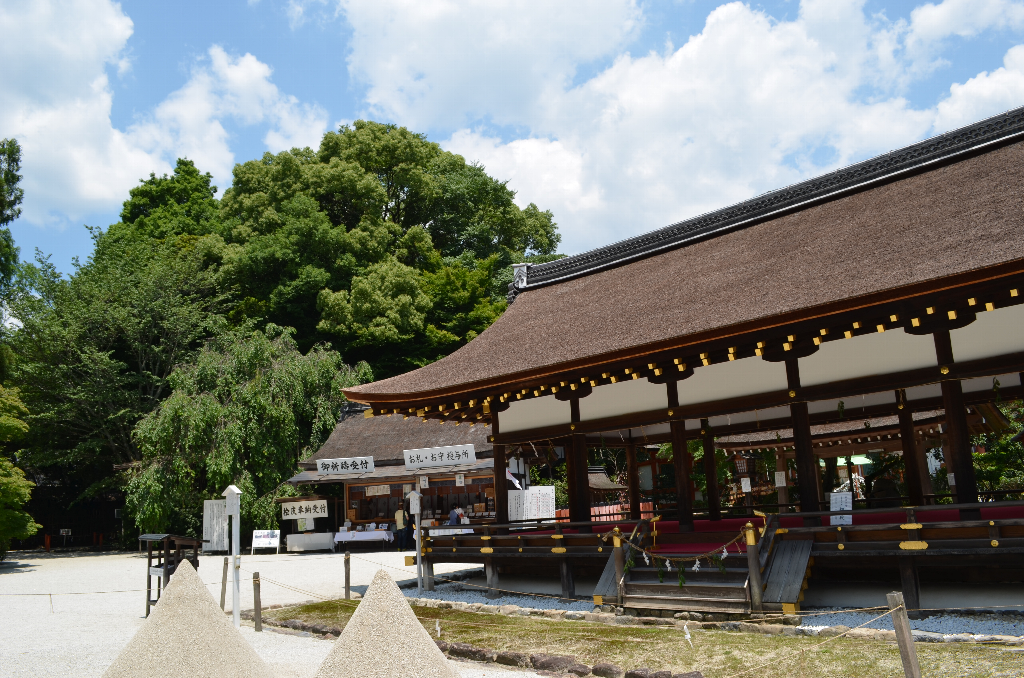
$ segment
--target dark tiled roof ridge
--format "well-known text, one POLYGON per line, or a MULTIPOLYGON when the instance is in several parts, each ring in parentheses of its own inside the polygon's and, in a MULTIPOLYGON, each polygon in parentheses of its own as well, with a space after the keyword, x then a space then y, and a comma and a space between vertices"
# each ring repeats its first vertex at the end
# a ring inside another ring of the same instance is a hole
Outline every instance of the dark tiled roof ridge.
POLYGON ((528 265, 526 284, 510 286, 509 301, 513 300, 518 293, 560 282, 630 262, 751 225, 794 209, 864 188, 868 185, 894 180, 925 167, 977 151, 1024 134, 1024 106, 1006 112, 925 140, 787 187, 768 192, 746 201, 685 220, 654 231, 593 250, 547 263, 528 265))

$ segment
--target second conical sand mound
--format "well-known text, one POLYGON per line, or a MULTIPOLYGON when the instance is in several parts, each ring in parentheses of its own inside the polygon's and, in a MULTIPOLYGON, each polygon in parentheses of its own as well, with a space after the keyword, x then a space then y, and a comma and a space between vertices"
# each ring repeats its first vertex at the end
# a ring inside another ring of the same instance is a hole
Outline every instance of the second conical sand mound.
POLYGON ((405 597, 389 575, 383 570, 379 570, 338 640, 316 674, 317 678, 460 678, 417 619, 405 597))
POLYGON ((171 579, 158 604, 140 629, 104 674, 104 678, 182 678, 270 678, 269 668, 219 608, 189 561, 182 561, 171 579))

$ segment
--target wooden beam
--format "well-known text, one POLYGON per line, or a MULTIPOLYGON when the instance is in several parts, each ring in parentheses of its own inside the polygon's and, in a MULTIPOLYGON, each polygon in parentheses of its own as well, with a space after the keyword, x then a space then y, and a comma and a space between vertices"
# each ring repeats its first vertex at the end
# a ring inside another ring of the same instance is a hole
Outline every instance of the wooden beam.
POLYGON ((702 419, 700 423, 703 447, 703 463, 706 479, 706 499, 710 521, 716 521, 721 520, 721 505, 718 485, 714 435, 707 419, 702 419))

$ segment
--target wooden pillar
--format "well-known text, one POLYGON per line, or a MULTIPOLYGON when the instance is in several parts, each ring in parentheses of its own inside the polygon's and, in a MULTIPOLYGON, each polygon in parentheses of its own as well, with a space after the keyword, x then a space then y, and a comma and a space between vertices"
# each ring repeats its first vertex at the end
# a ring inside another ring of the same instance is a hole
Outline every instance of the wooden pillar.
POLYGON ((509 520, 508 507, 508 481, 506 475, 507 466, 506 445, 493 444, 494 462, 495 517, 496 524, 507 524, 509 520))
MULTIPOLYGON (((978 493, 974 470, 961 382, 957 379, 941 381, 942 395, 950 448, 950 455, 954 465, 956 492, 956 502, 961 503, 978 503, 978 493)), ((940 330, 933 334, 939 367, 953 366, 954 360, 949 330, 940 330)), ((967 519, 961 512, 961 519, 967 519)))
POLYGON ((632 443, 626 445, 625 451, 627 464, 627 482, 628 496, 630 507, 630 512, 629 516, 630 520, 640 520, 641 516, 639 477, 636 455, 636 445, 632 443))
POLYGON ((717 468, 715 454, 714 436, 709 423, 708 419, 701 419, 703 450, 703 465, 707 482, 706 493, 706 498, 710 520, 715 521, 721 520, 721 506, 717 475, 717 468))
MULTIPOLYGON (((798 487, 800 494, 800 507, 802 512, 816 512, 821 510, 819 488, 820 475, 817 462, 813 452, 813 445, 810 428, 808 408, 806 402, 798 402, 790 405, 794 436, 794 444, 798 476, 798 487)), ((785 361, 789 389, 796 392, 800 389, 799 367, 797 359, 789 359, 785 361)), ((817 526, 821 522, 816 518, 809 518, 804 521, 807 526, 817 526)))
POLYGON ((775 468, 776 473, 782 472, 785 480, 785 484, 777 488, 779 508, 779 513, 787 513, 789 508, 783 505, 789 503, 788 486, 788 471, 784 451, 779 448, 775 448, 776 463, 775 468))
POLYGON ((920 588, 919 577, 916 565, 915 560, 912 556, 899 556, 898 562, 901 578, 901 586, 908 614, 911 619, 918 619, 922 618, 922 614, 918 611, 921 607, 920 602, 920 588))
MULTIPOLYGON (((591 518, 588 457, 585 434, 575 432, 571 437, 571 447, 566 450, 567 461, 571 458, 571 466, 567 467, 568 485, 574 489, 571 495, 570 512, 570 522, 589 522, 591 518)), ((574 426, 579 423, 579 399, 571 399, 571 421, 574 426)), ((583 527, 580 532, 590 532, 589 527, 583 527)))
POLYGON ((923 480, 921 476, 928 471, 921 468, 915 436, 912 412, 907 404, 905 391, 899 389, 896 393, 896 399, 899 404, 898 415, 908 497, 910 504, 914 506, 920 506, 924 504, 923 480))
POLYGON ((575 590, 572 566, 568 559, 562 557, 559 562, 560 575, 563 601, 573 601, 576 595, 575 590))
POLYGON ((670 425, 673 454, 674 473, 677 497, 677 516, 679 523, 679 532, 694 531, 692 498, 690 490, 690 482, 688 454, 685 435, 685 421, 677 420, 671 420, 670 425))

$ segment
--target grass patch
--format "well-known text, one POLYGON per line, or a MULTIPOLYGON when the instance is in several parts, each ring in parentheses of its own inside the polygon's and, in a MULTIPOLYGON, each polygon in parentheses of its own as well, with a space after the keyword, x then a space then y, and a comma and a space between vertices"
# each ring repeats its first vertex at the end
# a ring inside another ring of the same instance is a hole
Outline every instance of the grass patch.
MULTIPOLYGON (((441 623, 443 641, 468 643, 475 646, 528 653, 570 654, 589 666, 605 660, 628 669, 640 667, 677 672, 699 670, 708 678, 727 678, 739 674, 753 678, 902 678, 903 674, 896 642, 841 638, 820 646, 824 638, 777 636, 721 631, 691 631, 692 650, 682 631, 672 628, 613 626, 598 623, 555 621, 532 617, 490 615, 422 607, 411 608, 433 638, 436 620, 441 623)), ((917 648, 923 673, 931 678, 1014 676, 1024 675, 1024 656, 1004 651, 1002 646, 918 643, 917 648)), ((293 619, 343 628, 359 601, 341 600, 267 611, 263 618, 279 620, 293 619)))

